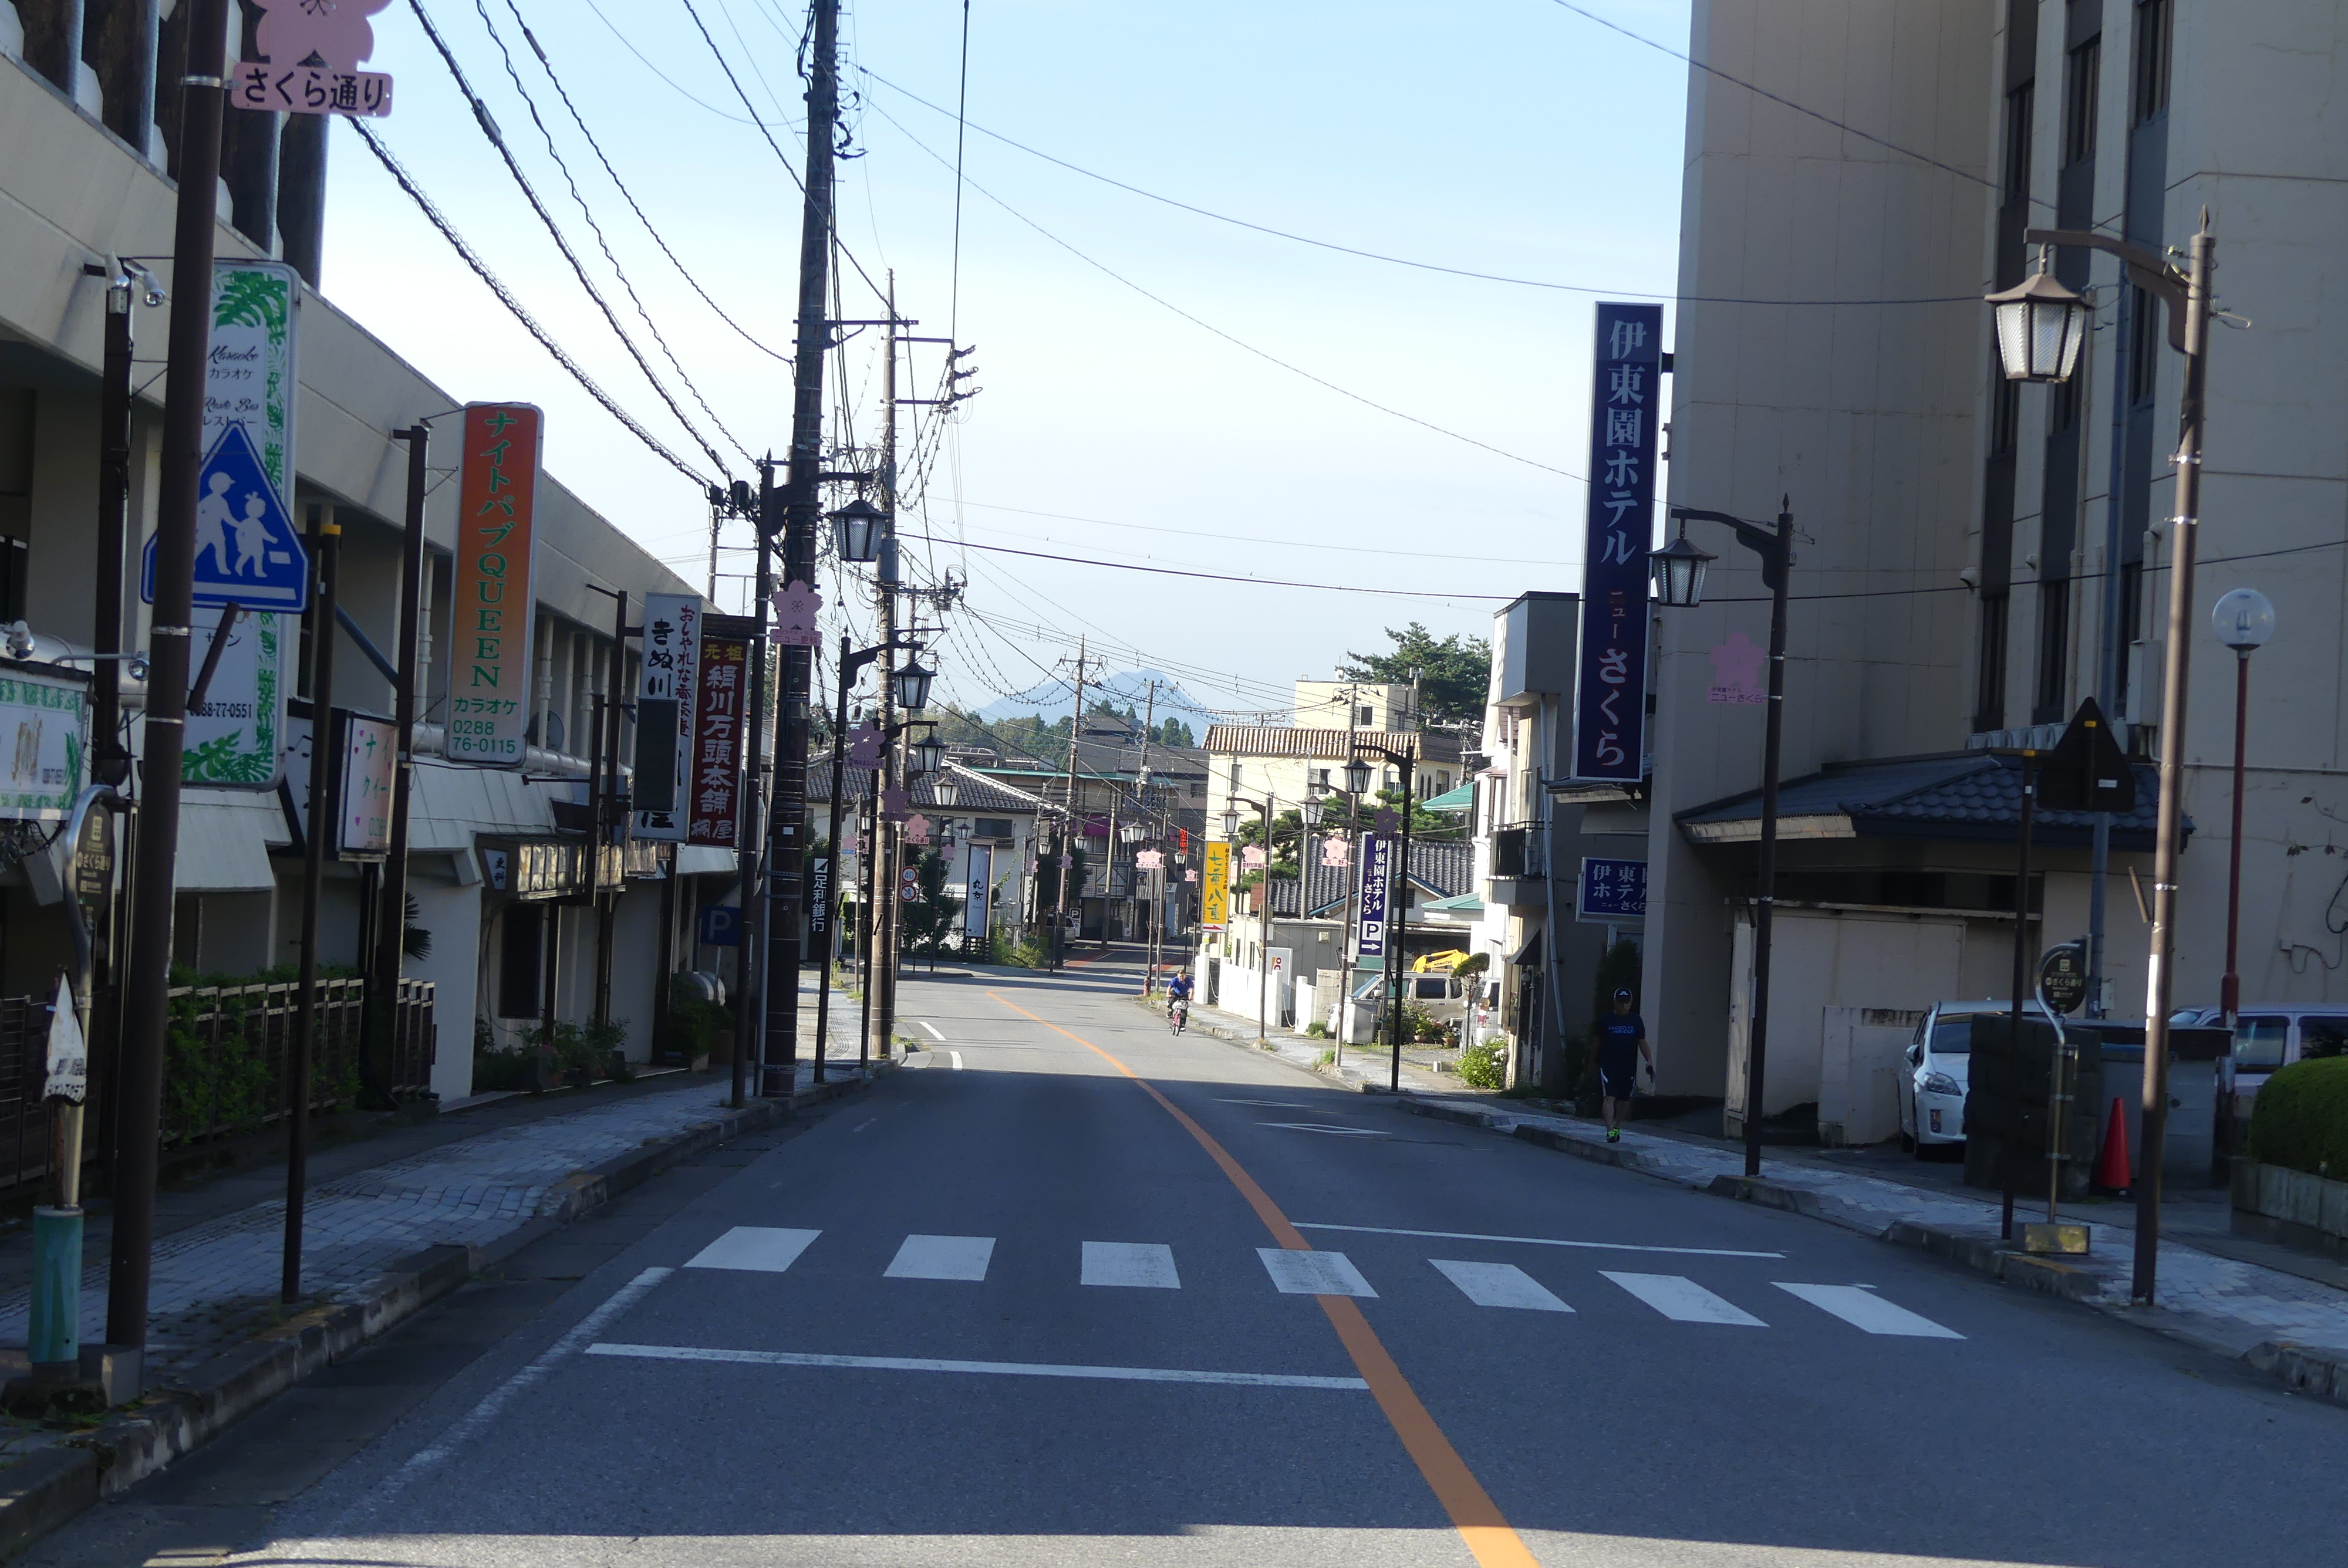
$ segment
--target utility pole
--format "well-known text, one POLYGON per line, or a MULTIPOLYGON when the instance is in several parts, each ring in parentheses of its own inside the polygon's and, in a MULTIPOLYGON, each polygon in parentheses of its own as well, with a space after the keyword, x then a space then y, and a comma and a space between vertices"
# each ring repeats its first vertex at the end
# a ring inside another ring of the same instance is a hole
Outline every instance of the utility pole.
POLYGON ((875 853, 873 931, 875 953, 870 981, 873 999, 869 1049, 878 1060, 888 1060, 893 1044, 901 906, 900 866, 902 839, 901 825, 886 819, 880 806, 880 794, 907 778, 898 739, 891 734, 896 722, 893 670, 898 632, 897 610, 901 575, 896 530, 898 497, 896 453, 898 392, 896 380, 899 325, 891 272, 886 303, 882 443, 880 465, 883 538, 876 566, 877 610, 882 651, 880 671, 882 746, 881 767, 876 775, 873 844, 875 853))
POLYGON ((288 1129, 285 1206, 282 1251, 281 1303, 290 1306, 300 1300, 311 1097, 317 1049, 318 930, 326 847, 341 819, 334 762, 339 752, 334 723, 333 691, 340 528, 326 506, 310 534, 315 582, 311 613, 310 753, 307 781, 308 817, 304 835, 296 1004, 288 1129))
POLYGON ((172 283, 178 295, 169 328, 167 395, 162 431, 149 695, 130 950, 125 982, 128 1003, 118 1077, 116 1176, 107 1325, 107 1343, 133 1354, 129 1388, 141 1388, 149 1293, 175 880, 191 632, 195 528, 211 323, 211 306, 224 92, 227 0, 189 0, 172 283))
POLYGON ((429 427, 420 423, 394 436, 407 444, 407 475, 400 576, 396 681, 394 693, 395 759, 389 842, 380 884, 371 979, 366 1011, 370 1058, 381 1051, 383 1058, 369 1068, 388 1099, 390 1054, 397 1050, 398 989, 401 978, 407 893, 407 859, 414 769, 413 746, 420 661, 421 599, 425 553, 425 505, 428 481, 429 427))
POLYGON ((1087 662, 1088 639, 1080 636, 1080 651, 1076 661, 1067 768, 1067 807, 1060 837, 1061 849, 1051 947, 1053 970, 1062 966, 1069 880, 1075 869, 1071 835, 1078 829, 1078 749, 1080 744, 1087 662))
MULTIPOLYGON (((814 0, 808 63, 808 118, 791 438, 781 533, 784 582, 813 586, 822 453, 822 378, 832 331, 826 308, 832 234, 835 129, 838 117, 838 0, 814 0)), ((767 993, 760 1093, 788 1097, 796 1087, 799 969, 801 965, 807 775, 814 648, 788 645, 779 651, 781 685, 767 890, 767 993)), ((773 527, 771 515, 761 515, 761 530, 773 527)))
POLYGON ((764 1060, 758 1028, 765 1022, 760 991, 767 900, 758 895, 762 886, 763 819, 760 810, 760 783, 765 743, 767 619, 772 586, 772 550, 768 522, 775 496, 771 460, 761 462, 756 527, 757 540, 753 600, 754 634, 747 657, 749 690, 745 719, 747 733, 737 834, 740 915, 737 953, 736 1046, 732 1064, 729 1106, 741 1109, 748 1092, 750 1062, 764 1060))

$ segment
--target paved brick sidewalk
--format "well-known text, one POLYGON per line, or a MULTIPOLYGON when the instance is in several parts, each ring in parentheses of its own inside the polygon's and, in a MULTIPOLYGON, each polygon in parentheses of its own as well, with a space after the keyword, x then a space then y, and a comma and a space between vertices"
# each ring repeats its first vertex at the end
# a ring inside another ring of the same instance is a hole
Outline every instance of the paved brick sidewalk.
MULTIPOLYGON (((304 1223, 305 1294, 314 1303, 359 1300, 392 1262, 435 1245, 488 1245, 560 1207, 568 1175, 716 1119, 724 1103, 724 1088, 702 1079, 498 1130, 313 1184, 304 1223)), ((162 1373, 185 1369, 242 1341, 277 1319, 284 1206, 282 1196, 195 1224, 158 1239, 154 1251, 149 1365, 162 1373)), ((101 1336, 108 1271, 101 1249, 82 1280, 82 1330, 86 1343, 101 1336)), ((0 1345, 25 1343, 29 1293, 21 1287, 0 1293, 0 1345)), ((799 1088, 811 1086, 811 1069, 801 1064, 799 1088)))
MULTIPOLYGON (((2082 1276, 2077 1294, 2094 1306, 2173 1333, 2232 1357, 2243 1355, 2267 1340, 2287 1340, 2348 1351, 2348 1294, 2320 1283, 2165 1240, 2160 1248, 2157 1307, 2142 1312, 2128 1304, 2135 1234, 2130 1227, 2096 1222, 2090 1214, 2065 1213, 2063 1217, 2090 1224, 2092 1251, 2084 1258, 2062 1258, 2060 1265, 2082 1276)), ((2000 1204, 1993 1199, 1932 1193, 1875 1176, 1826 1169, 1788 1159, 1765 1160, 1765 1180, 1772 1186, 1813 1195, 1823 1216, 1869 1234, 1885 1236, 1897 1225, 1921 1227, 1965 1242, 1995 1245, 2000 1236, 2000 1204)), ((1650 1174, 1698 1186, 1744 1173, 1741 1153, 1625 1129, 1618 1151, 1623 1164, 1650 1174)), ((1594 1123, 1579 1119, 1534 1113, 1479 1097, 1440 1092, 1412 1097, 1512 1134, 1519 1125, 1603 1149, 1594 1123)))

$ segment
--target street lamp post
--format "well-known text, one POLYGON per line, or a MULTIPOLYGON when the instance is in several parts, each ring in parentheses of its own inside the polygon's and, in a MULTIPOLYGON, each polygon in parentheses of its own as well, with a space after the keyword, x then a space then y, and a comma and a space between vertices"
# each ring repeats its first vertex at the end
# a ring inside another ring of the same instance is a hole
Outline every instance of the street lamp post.
POLYGON ((1746 1175, 1760 1174, 1776 860, 1789 574, 1792 561, 1793 524, 1787 502, 1783 500, 1773 528, 1716 511, 1673 507, 1670 515, 1682 525, 1678 538, 1649 557, 1658 598, 1667 607, 1690 608, 1700 605, 1706 569, 1714 559, 1685 539, 1687 520, 1709 521, 1729 528, 1738 541, 1760 557, 1764 581, 1772 592, 1755 935, 1755 965, 1746 1061, 1744 1132, 1746 1175))
MULTIPOLYGON (((1317 786, 1308 783, 1305 798, 1299 805, 1300 838, 1297 916, 1300 925, 1313 917, 1313 907, 1309 897, 1310 877, 1313 867, 1315 831, 1321 824, 1325 808, 1323 801, 1314 792, 1317 786)), ((1299 1027, 1309 1025, 1312 1020, 1299 1015, 1299 1027)))
POLYGON ((1404 786, 1396 866, 1389 879, 1386 916, 1388 935, 1383 958, 1390 1005, 1390 1091, 1399 1093, 1402 1053, 1404 1007, 1400 971, 1407 917, 1411 818, 1414 811, 1416 761, 1414 753, 1398 752, 1354 737, 1346 770, 1348 792, 1357 795, 1368 790, 1368 766, 1360 761, 1359 753, 1373 753, 1397 768, 1404 786))
POLYGON ((1267 1045, 1266 1023, 1271 924, 1272 815, 1274 801, 1268 794, 1262 801, 1244 800, 1235 795, 1229 796, 1223 817, 1226 840, 1236 839, 1240 804, 1251 806, 1260 813, 1265 864, 1258 888, 1258 906, 1259 1034, 1257 1042, 1261 1048, 1267 1045))
POLYGON ((2088 302, 2054 279, 2048 270, 2054 247, 2072 246, 2105 251, 2119 259, 2126 281, 2166 303, 2169 344, 2185 358, 2176 466, 2176 497, 2160 726, 2159 789, 2145 1021, 2146 1045, 2132 1296, 2138 1305, 2152 1305, 2157 1276, 2161 1177, 2168 1106, 2168 1022, 2174 979, 2175 933, 2190 642, 2187 630, 2191 614, 2205 425, 2208 343, 2215 243, 2205 208, 2184 269, 2150 248, 2091 231, 2029 229, 2024 239, 2043 247, 2041 272, 2016 288, 1986 297, 1995 310, 1998 345, 2005 374, 2012 380, 2062 382, 2072 374, 2093 313, 2088 302))
POLYGON ((2221 596, 2213 609, 2212 620, 2218 638, 2236 653, 2238 660, 2227 924, 2226 968, 2220 990, 2224 1026, 2230 1031, 2236 1026, 2240 1000, 2238 946, 2246 760, 2246 721, 2250 655, 2271 637, 2277 622, 2272 602, 2256 589, 2238 589, 2221 596))

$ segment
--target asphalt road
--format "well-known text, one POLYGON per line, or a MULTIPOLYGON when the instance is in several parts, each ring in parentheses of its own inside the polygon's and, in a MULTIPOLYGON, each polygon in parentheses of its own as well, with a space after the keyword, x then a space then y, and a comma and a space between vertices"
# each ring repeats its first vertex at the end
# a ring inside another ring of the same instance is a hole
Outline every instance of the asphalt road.
POLYGON ((2339 1476, 2348 1473, 2348 1411, 2295 1398, 2200 1352, 1811 1220, 1725 1201, 1395 1110, 1216 1040, 1174 1037, 1128 1000, 1136 971, 1112 960, 1062 976, 907 982, 904 1025, 936 1047, 866 1097, 649 1184, 35 1551, 42 1568, 132 1563, 623 1565, 1399 1564, 1694 1565, 2337 1563, 2339 1476))

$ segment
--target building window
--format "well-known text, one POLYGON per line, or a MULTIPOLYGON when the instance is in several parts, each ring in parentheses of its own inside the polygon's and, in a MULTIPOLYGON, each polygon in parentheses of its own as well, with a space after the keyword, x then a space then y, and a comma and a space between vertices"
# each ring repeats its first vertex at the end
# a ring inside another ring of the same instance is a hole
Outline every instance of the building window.
POLYGON ((2034 113, 2034 83, 2026 82, 2006 94, 2005 106, 2003 195, 2008 205, 2028 200, 2033 144, 2033 120, 2034 113))
POLYGON ((2136 53, 2132 100, 2132 125, 2141 124, 2164 114, 2168 107, 2171 67, 2172 31, 2172 5, 2169 0, 2138 0, 2136 8, 2136 53))
POLYGON ((2007 628, 2010 591, 2003 590, 1982 594, 1980 606, 1980 641, 1977 657, 1977 702, 1973 728, 1977 731, 1996 730, 2003 724, 2007 628))
POLYGON ((1989 439, 1991 458, 2009 457, 2014 454, 2018 440, 2020 383, 2005 376, 2001 364, 1993 363, 1992 370, 1989 439))
POLYGON ((2064 160, 2066 167, 2094 158, 2096 149, 2096 125, 2099 103, 2100 37, 2092 38, 2068 52, 2066 69, 2064 160))
POLYGON ((2166 341, 2163 316, 2166 306, 2142 288, 2130 284, 2128 360, 2128 393, 2132 405, 2150 405, 2157 386, 2160 353, 2166 341))
POLYGON ((12 621, 26 618, 26 579, 28 569, 28 547, 24 539, 0 535, 0 620, 12 621))
POLYGON ((2121 646, 2116 697, 2119 712, 2127 712, 2129 694, 2128 678, 2131 661, 2127 655, 2127 648, 2142 637, 2143 562, 2127 562, 2121 566, 2119 579, 2119 636, 2121 646))
POLYGON ((2069 646, 2069 581, 2044 581, 2041 591, 2037 683, 2033 723, 2052 723, 2063 719, 2067 689, 2069 646))
POLYGON ((2048 433, 2050 436, 2073 431, 2077 428, 2083 398, 2083 377, 2075 375, 2052 386, 2048 405, 2048 433))
POLYGON ((1375 709, 1369 705, 1357 705, 1354 710, 1355 716, 1354 722, 1356 726, 1365 727, 1373 725, 1375 722, 1375 709))

